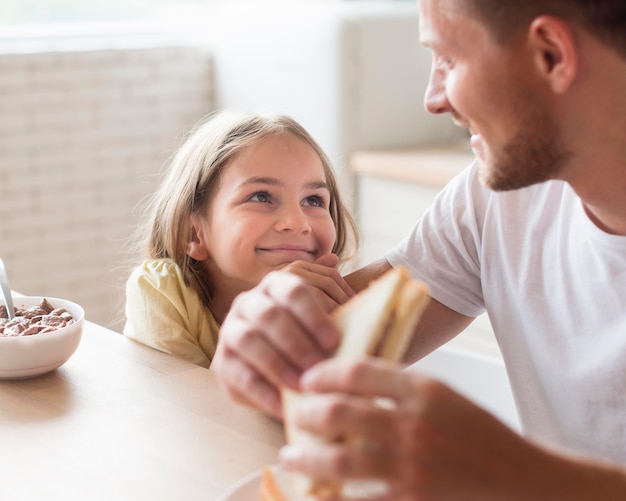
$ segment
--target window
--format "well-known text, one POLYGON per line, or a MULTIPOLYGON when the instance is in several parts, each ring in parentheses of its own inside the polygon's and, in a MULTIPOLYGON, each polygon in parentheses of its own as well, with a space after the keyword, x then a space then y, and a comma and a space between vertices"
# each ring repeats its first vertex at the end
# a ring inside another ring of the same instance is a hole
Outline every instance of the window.
POLYGON ((199 12, 204 11, 219 0, 45 0, 1 0, 0 5, 0 26, 27 25, 57 23, 100 23, 146 21, 152 21, 161 22, 194 18, 199 12))

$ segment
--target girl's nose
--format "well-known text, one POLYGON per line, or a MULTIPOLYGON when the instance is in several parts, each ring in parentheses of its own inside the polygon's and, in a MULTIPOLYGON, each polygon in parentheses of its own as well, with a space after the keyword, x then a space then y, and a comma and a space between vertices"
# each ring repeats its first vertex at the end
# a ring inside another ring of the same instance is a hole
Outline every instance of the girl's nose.
POLYGON ((448 101, 445 86, 445 71, 432 66, 430 76, 424 99, 424 105, 427 111, 434 114, 441 114, 451 111, 451 107, 448 101))
POLYGON ((280 210, 275 225, 276 231, 292 231, 298 233, 306 232, 311 230, 311 225, 301 206, 299 204, 295 207, 291 205, 280 210))

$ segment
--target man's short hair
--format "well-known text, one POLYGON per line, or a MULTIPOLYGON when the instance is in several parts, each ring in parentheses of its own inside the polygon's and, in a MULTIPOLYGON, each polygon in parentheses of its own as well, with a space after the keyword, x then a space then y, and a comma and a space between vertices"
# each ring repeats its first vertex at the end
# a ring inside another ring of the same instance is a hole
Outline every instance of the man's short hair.
POLYGON ((513 40, 514 36, 524 30, 533 19, 541 15, 552 15, 577 24, 594 37, 626 58, 626 0, 456 0, 461 5, 472 15, 482 21, 491 31, 496 41, 503 43, 513 40))

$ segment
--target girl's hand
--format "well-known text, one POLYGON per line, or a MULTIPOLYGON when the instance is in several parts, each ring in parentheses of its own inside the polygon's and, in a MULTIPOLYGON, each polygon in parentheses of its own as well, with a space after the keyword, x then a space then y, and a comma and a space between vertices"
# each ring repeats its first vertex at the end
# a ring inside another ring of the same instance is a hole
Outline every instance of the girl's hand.
POLYGON ((333 297, 329 297, 326 276, 321 280, 326 286, 326 291, 312 284, 315 273, 311 268, 300 267, 300 272, 310 277, 308 282, 300 276, 285 270, 268 273, 257 287, 240 294, 235 300, 220 330, 220 339, 211 367, 219 376, 225 388, 232 397, 240 402, 260 409, 277 417, 282 417, 279 389, 282 385, 297 390, 301 373, 326 357, 336 347, 339 335, 330 313, 341 296, 333 286, 333 297))
MULTIPOLYGON (((307 283, 317 288, 327 296, 329 302, 328 307, 332 309, 337 306, 344 303, 356 294, 343 278, 336 268, 338 261, 338 257, 334 254, 327 254, 319 258, 313 263, 299 260, 291 263, 282 269, 300 277, 307 283)), ((321 300, 326 300, 322 296, 321 300)))

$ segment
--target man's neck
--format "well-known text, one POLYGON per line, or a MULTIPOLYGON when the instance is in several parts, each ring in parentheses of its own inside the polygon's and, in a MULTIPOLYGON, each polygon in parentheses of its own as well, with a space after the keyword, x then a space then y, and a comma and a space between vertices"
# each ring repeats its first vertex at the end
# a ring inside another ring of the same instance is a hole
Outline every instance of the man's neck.
POLYGON ((587 214, 594 224, 607 233, 626 236, 626 147, 613 148, 600 142, 588 152, 581 155, 573 161, 565 176, 564 180, 569 183, 580 198, 587 214))
POLYGON ((598 215, 598 210, 583 203, 587 215, 596 226, 607 233, 617 235, 626 236, 626 222, 621 218, 615 218, 610 214, 606 215, 602 214, 598 215))
POLYGON ((564 172, 564 180, 570 184, 582 200, 588 216, 599 228, 608 233, 626 236, 626 92, 626 62, 617 54, 611 51, 595 40, 588 38, 580 63, 580 76, 561 108, 561 116, 566 140, 574 154, 571 165, 564 172))

